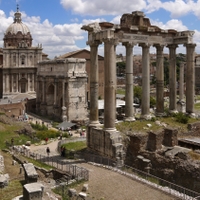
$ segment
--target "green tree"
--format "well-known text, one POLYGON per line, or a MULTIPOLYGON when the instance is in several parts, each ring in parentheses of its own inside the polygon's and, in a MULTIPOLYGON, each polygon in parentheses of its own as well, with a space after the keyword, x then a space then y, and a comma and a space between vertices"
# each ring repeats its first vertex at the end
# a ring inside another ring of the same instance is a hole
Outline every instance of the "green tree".
POLYGON ((125 73, 126 63, 124 62, 118 62, 117 65, 117 70, 118 68, 117 72, 118 76, 121 75, 125 75, 125 73))

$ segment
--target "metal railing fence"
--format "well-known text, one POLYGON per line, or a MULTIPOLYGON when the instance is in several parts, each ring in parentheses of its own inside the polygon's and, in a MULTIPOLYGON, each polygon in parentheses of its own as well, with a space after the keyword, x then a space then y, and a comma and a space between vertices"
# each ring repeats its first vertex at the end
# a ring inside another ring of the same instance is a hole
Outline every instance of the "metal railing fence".
POLYGON ((84 157, 87 162, 91 162, 95 165, 100 165, 108 168, 109 169, 117 172, 132 179, 137 180, 159 190, 161 190, 166 193, 177 197, 180 199, 187 200, 191 200, 200 199, 200 193, 194 191, 175 184, 165 180, 146 172, 137 169, 129 166, 125 165, 124 164, 122 168, 116 168, 116 161, 112 160, 112 159, 92 154, 85 154, 84 157))

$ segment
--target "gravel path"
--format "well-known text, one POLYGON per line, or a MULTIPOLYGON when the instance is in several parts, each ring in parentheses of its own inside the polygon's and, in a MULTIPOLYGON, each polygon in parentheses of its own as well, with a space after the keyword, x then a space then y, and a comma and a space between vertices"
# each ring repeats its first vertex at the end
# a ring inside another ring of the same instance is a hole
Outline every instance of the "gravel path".
MULTIPOLYGON (((91 165, 86 163, 78 164, 78 165, 85 168, 89 170, 89 179, 88 184, 89 188, 87 192, 88 196, 93 200, 175 200, 176 198, 170 196, 161 191, 155 189, 145 184, 136 181, 126 177, 118 173, 99 167, 91 165)), ((35 152, 45 154, 45 150, 48 145, 52 151, 51 155, 52 154, 56 154, 55 150, 57 146, 58 140, 52 142, 47 145, 43 145, 37 146, 31 145, 30 149, 35 152)), ((77 192, 81 192, 78 189, 77 192)))
POLYGON ((97 199, 108 200, 172 200, 177 199, 164 193, 149 186, 128 178, 122 175, 112 171, 99 167, 84 163, 86 164, 84 164, 79 165, 89 170, 89 175, 88 188, 89 198, 97 200, 97 199))

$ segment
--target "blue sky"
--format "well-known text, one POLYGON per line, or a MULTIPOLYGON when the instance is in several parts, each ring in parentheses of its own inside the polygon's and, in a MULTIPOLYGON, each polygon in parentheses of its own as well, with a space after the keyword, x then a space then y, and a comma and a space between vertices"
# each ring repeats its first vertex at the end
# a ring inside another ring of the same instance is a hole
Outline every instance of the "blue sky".
MULTIPOLYGON (((164 29, 175 29, 179 31, 190 30, 195 30, 194 43, 196 43, 196 53, 200 54, 200 0, 177 0, 173 1, 159 0, 108 0, 39 0, 0 0, 0 47, 3 47, 3 37, 5 32, 9 25, 13 23, 13 16, 16 11, 17 4, 19 4, 19 9, 22 14, 22 20, 30 29, 33 39, 33 46, 37 46, 38 42, 43 45, 43 52, 48 54, 50 58, 64 54, 68 52, 84 48, 90 49, 86 44, 87 38, 87 32, 80 30, 82 26, 89 23, 106 21, 119 24, 121 15, 125 13, 130 13, 137 10, 143 11, 146 16, 150 19, 152 25, 156 25, 164 29)), ((117 46, 117 53, 121 53, 124 54, 125 50, 123 46, 117 46)), ((177 50, 177 53, 185 53, 185 49, 181 44, 177 50)), ((141 54, 141 47, 134 47, 134 54, 141 54)), ((99 46, 99 54, 103 54, 103 46, 99 46)), ((155 53, 155 49, 151 47, 151 53, 155 53)), ((164 52, 168 53, 168 49, 166 47, 164 52)))

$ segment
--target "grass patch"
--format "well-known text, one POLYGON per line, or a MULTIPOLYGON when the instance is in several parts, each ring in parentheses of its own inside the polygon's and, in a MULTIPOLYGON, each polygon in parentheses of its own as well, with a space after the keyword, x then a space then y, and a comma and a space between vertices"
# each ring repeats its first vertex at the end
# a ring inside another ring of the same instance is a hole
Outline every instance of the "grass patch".
MULTIPOLYGON (((121 122, 116 125, 117 130, 121 132, 125 133, 128 131, 145 132, 148 130, 157 131, 155 130, 163 129, 163 126, 160 126, 155 123, 156 120, 161 121, 159 122, 164 123, 169 126, 175 128, 180 129, 183 131, 187 131, 187 124, 184 124, 176 120, 176 117, 163 117, 161 118, 157 118, 152 121, 144 120, 137 120, 134 122, 121 122), (147 125, 147 124, 151 124, 149 128, 147 125)), ((188 118, 188 123, 192 123, 198 121, 197 119, 192 118, 188 118)))
POLYGON ((200 154, 193 151, 190 151, 189 153, 190 157, 194 160, 200 160, 200 154))
POLYGON ((20 125, 11 125, 0 123, 1 127, 5 128, 3 129, 5 130, 1 130, 0 133, 1 138, 0 141, 0 149, 4 149, 8 147, 11 143, 11 139, 14 138, 14 145, 20 145, 24 144, 27 140, 31 140, 29 136, 22 134, 19 135, 19 134, 15 132, 20 129, 20 125))
POLYGON ((118 89, 117 90, 117 94, 125 95, 125 89, 120 88, 118 89))
POLYGON ((68 196, 68 191, 70 188, 74 188, 78 191, 81 192, 83 185, 85 182, 85 180, 82 180, 75 182, 69 185, 64 185, 57 187, 54 189, 52 189, 53 192, 60 195, 60 197, 61 195, 63 200, 68 200, 72 199, 68 196))
POLYGON ((33 163, 33 165, 37 166, 37 167, 46 169, 47 170, 51 170, 52 168, 56 168, 54 167, 53 167, 44 163, 40 162, 37 160, 31 159, 31 158, 20 155, 19 158, 20 156, 20 160, 25 160, 31 163, 33 163))
POLYGON ((194 109, 197 111, 200 111, 200 103, 195 103, 194 105, 194 109))
POLYGON ((73 142, 67 143, 61 146, 65 148, 64 153, 65 151, 64 156, 67 157, 69 159, 74 159, 74 155, 84 151, 87 148, 86 141, 80 141, 76 142, 73 142))
POLYGON ((87 141, 80 141, 76 142, 71 142, 63 145, 67 150, 71 150, 78 151, 85 149, 87 147, 86 142, 87 141))
POLYGON ((7 187, 1 189, 0 195, 0 199, 3 200, 10 200, 17 196, 21 195, 23 190, 23 185, 25 184, 24 181, 14 180, 15 181, 10 181, 8 186, 5 186, 7 187))

